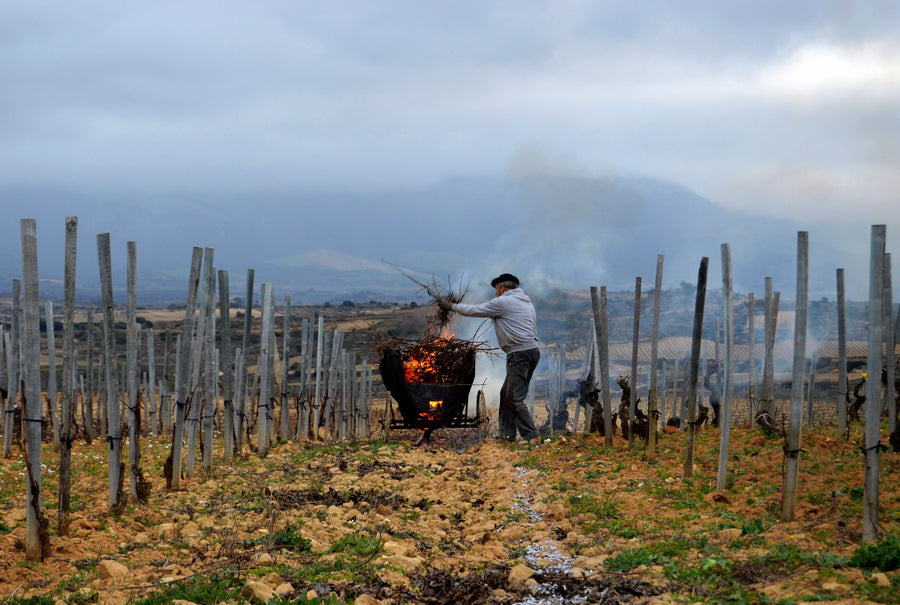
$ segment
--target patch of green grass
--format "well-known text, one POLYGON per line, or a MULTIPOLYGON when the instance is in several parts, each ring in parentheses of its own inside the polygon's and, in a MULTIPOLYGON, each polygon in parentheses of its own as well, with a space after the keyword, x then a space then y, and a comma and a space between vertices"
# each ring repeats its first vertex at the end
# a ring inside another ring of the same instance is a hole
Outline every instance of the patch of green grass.
POLYGON ((567 499, 567 503, 569 510, 572 514, 584 514, 594 516, 599 520, 606 519, 615 519, 620 516, 621 511, 619 502, 609 495, 602 500, 599 500, 590 494, 572 494, 567 499))
POLYGON ((3 602, 4 604, 21 605, 54 605, 56 601, 52 598, 47 596, 32 596, 30 597, 11 597, 3 602))
POLYGON ((890 578, 891 586, 882 586, 871 582, 855 585, 854 590, 858 596, 867 601, 871 602, 891 604, 900 604, 900 576, 894 575, 890 578))
POLYGON ((650 565, 655 563, 660 559, 660 555, 645 547, 639 547, 634 549, 624 550, 610 557, 604 561, 604 565, 607 571, 612 572, 627 572, 642 565, 650 565))
POLYGON ((378 552, 381 547, 381 539, 376 535, 366 535, 358 533, 345 535, 333 543, 328 549, 327 553, 345 553, 354 556, 363 556, 368 557, 378 552))
POLYGON ((520 467, 535 470, 542 472, 548 472, 549 468, 545 463, 541 461, 540 457, 529 451, 527 451, 522 453, 521 457, 513 464, 517 467, 520 467))
POLYGON ((245 581, 237 576, 223 576, 214 575, 207 577, 197 576, 175 581, 167 585, 161 590, 152 593, 146 597, 137 600, 133 605, 165 605, 177 599, 187 600, 202 605, 210 605, 227 601, 242 602, 241 591, 245 581))
POLYGON ((877 542, 864 544, 857 549, 850 558, 849 565, 862 569, 885 571, 891 571, 900 568, 900 536, 889 534, 877 542))
POLYGON ((757 517, 750 520, 746 520, 741 524, 742 535, 759 535, 765 532, 766 528, 761 517, 757 517))

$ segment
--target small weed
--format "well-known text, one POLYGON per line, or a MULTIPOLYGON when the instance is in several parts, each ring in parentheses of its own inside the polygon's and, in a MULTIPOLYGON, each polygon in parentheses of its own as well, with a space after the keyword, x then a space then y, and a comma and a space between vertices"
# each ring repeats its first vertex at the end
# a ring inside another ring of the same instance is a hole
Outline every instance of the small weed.
POLYGON ((196 576, 182 580, 178 580, 168 585, 162 590, 135 601, 135 605, 164 605, 177 599, 191 601, 197 603, 219 603, 227 601, 238 602, 242 599, 240 594, 245 581, 235 576, 220 576, 214 575, 207 577, 196 576))
POLYGON ((746 521, 741 525, 742 535, 759 535, 765 532, 766 528, 760 516, 753 519, 746 521))
POLYGON ((523 452, 522 456, 515 462, 515 466, 539 471, 546 472, 550 469, 544 464, 538 456, 530 452, 523 452))
POLYGON ((619 503, 611 497, 607 497, 601 501, 588 494, 578 494, 569 496, 567 500, 568 507, 572 514, 584 514, 591 515, 599 519, 614 519, 619 517, 621 512, 619 503))
POLYGON ((56 601, 52 598, 47 596, 32 596, 30 597, 11 597, 2 602, 5 604, 20 605, 54 605, 56 601))
POLYGON ((854 567, 871 570, 890 571, 900 568, 900 536, 889 534, 877 542, 864 544, 857 549, 850 558, 849 563, 854 567))
POLYGON ((635 549, 622 551, 604 561, 604 565, 609 572, 627 572, 642 565, 650 565, 654 563, 659 559, 659 555, 652 552, 646 547, 640 547, 635 549))

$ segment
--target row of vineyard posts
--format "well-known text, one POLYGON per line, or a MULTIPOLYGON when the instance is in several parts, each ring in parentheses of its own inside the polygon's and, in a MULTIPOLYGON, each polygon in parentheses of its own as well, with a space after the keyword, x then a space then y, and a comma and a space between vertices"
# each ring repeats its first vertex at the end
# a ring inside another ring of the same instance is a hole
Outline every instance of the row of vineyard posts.
MULTIPOLYGON (((885 252, 886 226, 873 224, 871 236, 867 363, 866 402, 865 423, 862 449, 865 458, 863 473, 864 497, 863 540, 876 540, 879 536, 879 482, 880 454, 888 448, 881 442, 882 412, 887 412, 889 433, 895 436, 899 432, 894 388, 883 388, 878 378, 886 369, 888 386, 895 384, 895 348, 900 316, 894 321, 891 279, 891 255, 885 252)), ((666 416, 665 402, 667 367, 663 362, 661 382, 658 361, 658 331, 664 257, 658 254, 653 302, 647 404, 650 426, 662 429, 666 418, 678 420, 681 430, 687 431, 683 477, 692 478, 695 434, 703 421, 698 419, 698 382, 706 372, 707 355, 701 351, 709 258, 701 258, 698 274, 691 348, 685 377, 679 370, 677 357, 671 381, 670 416, 666 416), (685 382, 687 391, 682 397, 677 389, 685 382)), ((797 497, 804 403, 808 402, 807 423, 812 424, 812 387, 815 382, 815 360, 807 361, 806 344, 808 293, 808 232, 800 231, 797 238, 797 281, 791 389, 784 450, 781 520, 792 521, 797 497)), ((772 277, 765 277, 764 326, 765 341, 761 393, 756 394, 753 353, 753 295, 749 296, 750 373, 747 397, 751 418, 768 433, 776 433, 774 391, 774 348, 780 293, 773 290, 772 277)), ((734 328, 730 245, 721 244, 724 335, 724 362, 721 392, 720 447, 717 474, 717 490, 727 487, 730 431, 733 422, 734 328)), ((593 314, 582 376, 610 377, 608 304, 606 286, 590 288, 593 314)), ((838 438, 849 438, 847 411, 847 353, 844 268, 836 268, 838 351, 838 387, 835 402, 838 438)), ((553 419, 556 402, 565 402, 565 352, 552 351, 548 408, 553 419)), ((614 430, 610 386, 602 379, 595 382, 601 396, 602 423, 598 423, 608 446, 612 447, 614 430)), ((636 277, 635 290, 631 377, 638 377, 637 355, 640 339, 641 277, 636 277)), ((652 463, 656 455, 657 430, 648 430, 645 442, 645 458, 652 463)), ((636 386, 630 390, 629 426, 634 427, 638 411, 636 386)), ((585 405, 584 432, 592 427, 592 408, 585 405)), ((578 432, 580 409, 577 405, 573 429, 578 432)), ((636 432, 629 429, 627 438, 633 442, 636 432)), ((717 319, 716 356, 719 360, 717 319)))
MULTIPOLYGON (((292 334, 290 297, 284 297, 281 364, 275 342, 275 298, 271 282, 262 284, 258 354, 253 375, 248 372, 255 272, 249 268, 241 346, 231 350, 229 272, 215 269, 213 248, 193 248, 181 334, 166 333, 158 343, 152 327, 142 328, 136 318, 136 243, 127 243, 126 359, 123 367, 117 351, 109 234, 97 235, 102 307, 101 327, 102 345, 97 364, 98 393, 94 397, 94 318, 88 310, 87 355, 81 372, 74 343, 74 300, 77 218, 66 219, 62 368, 61 389, 57 383, 56 354, 48 355, 47 419, 42 411, 36 226, 32 219, 22 219, 23 281, 13 280, 13 317, 8 334, 0 330, 0 367, 6 370, 7 400, 3 408, 3 448, 8 457, 19 417, 28 470, 26 557, 38 561, 47 547, 46 524, 40 513, 41 436, 43 424, 51 424, 54 443, 59 444, 59 535, 67 535, 71 447, 78 418, 85 440, 96 438, 94 401, 98 402, 100 437, 109 443, 109 505, 115 511, 129 499, 146 500, 148 486, 140 466, 140 436, 147 433, 172 434, 170 458, 166 465, 167 486, 176 489, 196 472, 198 441, 204 470, 211 468, 216 425, 223 437, 223 458, 226 463, 246 447, 264 457, 275 440, 362 439, 371 435, 372 369, 343 348, 342 332, 326 333, 323 318, 301 320, 299 384, 288 385, 289 347, 292 334), (130 489, 124 490, 123 433, 127 431, 130 489), (146 369, 138 368, 142 339, 146 340, 146 369), (161 377, 157 374, 155 349, 163 346, 161 377), (174 381, 169 382, 169 364, 174 355, 174 381)), ((699 381, 706 373, 707 354, 701 351, 709 258, 701 258, 698 274, 690 355, 681 369, 676 358, 670 377, 665 362, 660 373, 657 351, 664 257, 658 254, 651 326, 647 408, 650 426, 661 428, 668 417, 683 419, 679 427, 687 433, 683 476, 693 476, 693 444, 698 422, 699 381)), ((806 316, 808 284, 808 233, 797 233, 797 283, 791 391, 784 446, 782 520, 792 521, 796 499, 804 401, 811 401, 814 367, 806 358, 806 316)), ((893 385, 895 331, 900 325, 892 316, 890 254, 885 253, 886 227, 874 224, 871 243, 867 370, 874 378, 884 366, 893 385)), ((866 400, 884 404, 866 406, 863 539, 877 539, 881 411, 887 409, 890 432, 898 430, 893 388, 883 390, 878 379, 866 382, 866 400)), ((721 437, 717 489, 727 487, 730 429, 732 425, 734 325, 730 246, 721 244, 724 350, 720 419, 721 437)), ((773 356, 780 295, 766 276, 764 308, 764 358, 760 393, 756 393, 753 358, 747 398, 753 418, 765 429, 775 413, 773 356)), ((591 287, 591 318, 583 369, 598 377, 610 377, 607 290, 591 287)), ((838 437, 848 438, 844 268, 836 269, 839 371, 836 406, 838 437)), ((548 406, 552 423, 556 404, 566 399, 566 354, 562 347, 549 351, 548 406)), ((640 340, 641 277, 635 283, 630 402, 628 421, 633 425, 637 412, 637 351, 640 340)), ((611 388, 598 379, 602 401, 601 431, 610 447, 613 441, 611 388)), ((55 352, 53 304, 45 303, 48 349, 55 352)), ((655 460, 657 430, 647 431, 645 459, 655 460)), ((754 302, 750 295, 749 314, 752 358, 754 302)), ((584 431, 592 427, 591 408, 585 406, 584 431)), ((579 406, 572 429, 580 430, 579 406)), ((719 330, 717 318, 716 356, 719 360, 719 330)), ((528 394, 533 411, 534 389, 528 394)))
POLYGON ((23 280, 13 279, 12 318, 8 332, 0 325, 0 380, 6 388, 2 423, 4 456, 9 458, 17 434, 26 457, 26 559, 39 562, 49 551, 48 523, 40 508, 43 427, 49 424, 59 455, 58 535, 68 536, 71 487, 71 450, 75 438, 104 439, 109 445, 109 505, 111 510, 122 510, 129 499, 146 503, 150 488, 141 468, 140 437, 147 434, 173 435, 165 470, 168 488, 176 489, 197 471, 198 439, 204 472, 212 469, 214 436, 222 434, 223 459, 226 464, 246 448, 265 457, 275 441, 323 439, 336 440, 366 439, 371 431, 373 372, 367 361, 344 349, 342 332, 337 329, 326 335, 324 316, 313 322, 304 317, 296 333, 292 324, 290 296, 284 296, 281 354, 276 350, 275 295, 271 282, 262 283, 258 359, 247 359, 252 348, 254 269, 248 269, 241 347, 231 347, 229 271, 214 268, 214 248, 193 248, 182 331, 174 337, 167 331, 159 344, 152 327, 143 327, 137 320, 137 244, 127 241, 126 347, 124 365, 117 347, 116 302, 113 298, 112 263, 109 233, 96 235, 102 311, 96 376, 93 309, 88 310, 86 353, 82 368, 75 344, 75 277, 77 242, 77 216, 65 220, 65 248, 62 363, 57 367, 53 302, 44 302, 48 367, 46 386, 42 387, 36 220, 21 219, 23 280), (291 335, 300 337, 299 384, 289 382, 291 335), (126 492, 123 446, 127 434, 129 487, 126 492), (163 367, 158 377, 155 349, 161 343, 163 367), (174 382, 168 381, 170 358, 174 355, 174 382), (146 342, 145 368, 139 363, 146 342))

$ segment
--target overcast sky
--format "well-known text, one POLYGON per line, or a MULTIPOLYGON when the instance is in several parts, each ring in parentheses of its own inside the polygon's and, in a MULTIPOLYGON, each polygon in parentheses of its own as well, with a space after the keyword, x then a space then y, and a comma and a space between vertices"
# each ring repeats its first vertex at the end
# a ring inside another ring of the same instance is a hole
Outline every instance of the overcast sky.
POLYGON ((509 175, 536 161, 553 170, 585 175, 642 175, 674 181, 723 206, 801 220, 813 213, 826 219, 888 224, 889 242, 900 225, 900 1, 886 1, 524 1, 194 1, 0 1, 0 187, 52 187, 84 194, 183 191, 202 193, 311 190, 364 192, 424 186, 456 175, 509 175))

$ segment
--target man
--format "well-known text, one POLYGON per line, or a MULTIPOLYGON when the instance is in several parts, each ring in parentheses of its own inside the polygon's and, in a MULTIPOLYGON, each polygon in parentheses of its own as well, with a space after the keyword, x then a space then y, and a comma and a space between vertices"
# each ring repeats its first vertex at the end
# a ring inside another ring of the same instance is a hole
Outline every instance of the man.
POLYGON ((517 431, 523 440, 531 440, 538 437, 539 432, 525 403, 530 381, 540 358, 539 341, 537 334, 535 310, 529 297, 520 289, 518 278, 508 273, 504 273, 492 280, 491 286, 495 288, 495 298, 477 305, 454 303, 440 297, 436 302, 442 310, 455 312, 463 316, 491 318, 500 348, 506 353, 506 377, 500 392, 499 421, 501 438, 515 442, 517 431))

